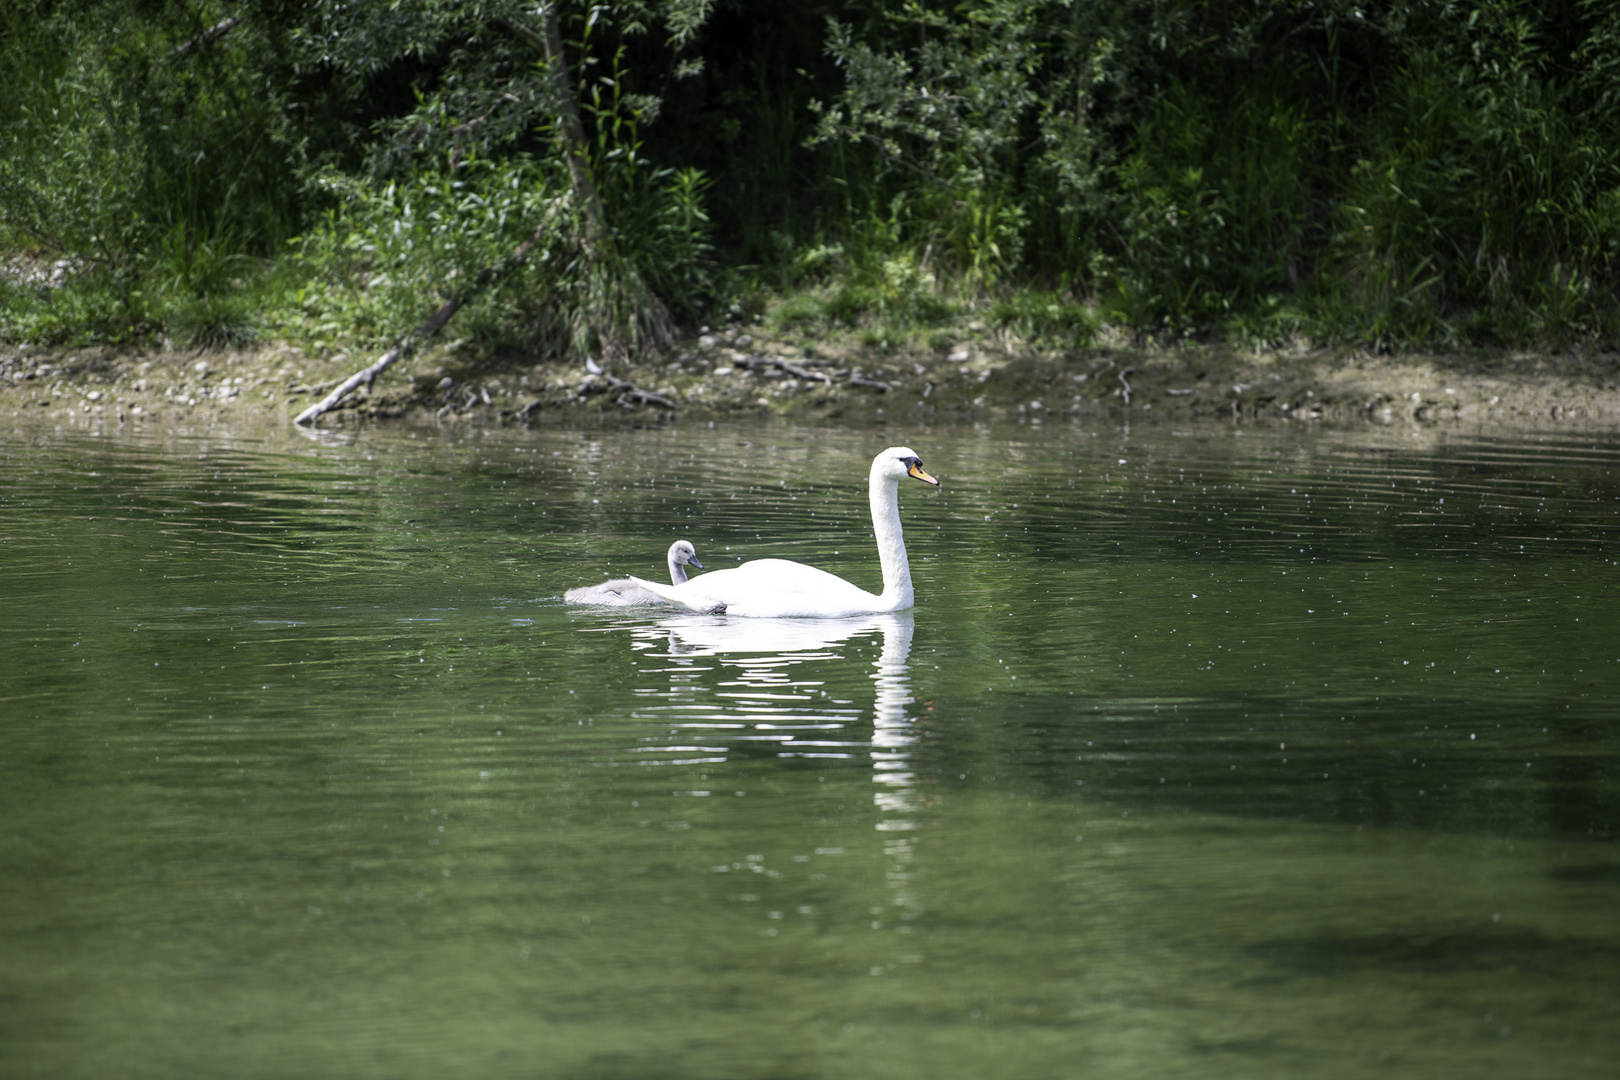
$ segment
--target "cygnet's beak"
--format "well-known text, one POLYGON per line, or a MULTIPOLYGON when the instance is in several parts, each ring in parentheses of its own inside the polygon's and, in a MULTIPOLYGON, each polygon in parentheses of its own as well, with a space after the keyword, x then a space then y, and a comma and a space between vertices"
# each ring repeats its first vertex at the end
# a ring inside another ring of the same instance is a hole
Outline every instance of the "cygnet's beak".
POLYGON ((703 565, 694 554, 686 560, 687 564, 700 569, 704 569, 703 565))
POLYGON ((925 470, 919 461, 914 460, 908 468, 908 475, 914 478, 932 485, 938 486, 940 481, 925 470))

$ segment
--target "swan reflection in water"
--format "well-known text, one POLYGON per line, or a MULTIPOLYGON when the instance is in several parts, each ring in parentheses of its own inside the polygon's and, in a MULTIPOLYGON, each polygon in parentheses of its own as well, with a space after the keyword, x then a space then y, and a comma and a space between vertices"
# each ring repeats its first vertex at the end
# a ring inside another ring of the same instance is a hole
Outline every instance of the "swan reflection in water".
MULTIPOLYGON (((649 719, 653 713, 691 734, 700 729, 707 746, 677 746, 678 751, 721 750, 721 742, 776 742, 778 757, 853 759, 864 747, 872 764, 879 833, 903 834, 916 829, 919 800, 912 756, 917 737, 907 708, 913 703, 909 675, 914 623, 911 611, 839 619, 737 618, 691 614, 673 615, 632 631, 645 649, 666 643, 672 685, 664 704, 636 712, 649 719), (846 729, 858 723, 865 710, 855 702, 816 697, 818 682, 796 679, 791 670, 809 662, 842 660, 838 646, 853 639, 881 635, 882 646, 871 675, 874 685, 873 730, 869 743, 846 729), (698 659, 715 657, 741 670, 738 682, 720 682, 722 701, 707 705, 698 699, 698 659)), ((906 835, 888 835, 883 845, 892 904, 903 918, 919 910, 909 883, 914 841, 906 835)))

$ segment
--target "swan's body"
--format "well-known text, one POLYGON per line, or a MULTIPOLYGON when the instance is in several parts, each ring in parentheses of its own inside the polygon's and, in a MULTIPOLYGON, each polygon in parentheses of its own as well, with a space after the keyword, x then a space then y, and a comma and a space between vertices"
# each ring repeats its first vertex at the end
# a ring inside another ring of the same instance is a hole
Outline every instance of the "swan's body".
POLYGON ((732 569, 718 570, 681 585, 665 586, 632 578, 637 584, 666 599, 692 610, 750 617, 807 617, 834 618, 905 610, 915 603, 898 510, 898 483, 906 475, 936 486, 939 481, 926 472, 915 452, 902 446, 885 450, 874 459, 869 478, 869 498, 882 571, 883 593, 872 594, 837 576, 800 563, 779 559, 759 559, 732 569))
MULTIPOLYGON (((594 586, 569 589, 564 595, 565 603, 615 606, 667 605, 669 601, 647 589, 635 579, 615 579, 594 586)), ((689 565, 703 569, 692 544, 684 540, 673 543, 668 551, 668 565, 672 584, 678 586, 688 581, 685 567, 689 565)))

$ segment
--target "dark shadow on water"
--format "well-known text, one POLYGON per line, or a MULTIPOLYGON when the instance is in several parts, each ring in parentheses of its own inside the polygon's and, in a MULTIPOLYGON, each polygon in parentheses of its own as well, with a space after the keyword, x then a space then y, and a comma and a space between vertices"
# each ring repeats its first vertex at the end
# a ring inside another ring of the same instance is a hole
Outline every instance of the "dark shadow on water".
MULTIPOLYGON (((600 1053, 592 1056, 582 1069, 571 1074, 585 1080, 643 1080, 654 1077, 667 1080, 714 1075, 707 1069, 694 1071, 678 1063, 682 1050, 672 1048, 670 1052, 653 1057, 628 1053, 600 1053)), ((751 1067, 739 1061, 736 1075, 746 1074, 772 1080, 806 1080, 819 1075, 818 1071, 801 1063, 782 1061, 773 1063, 756 1063, 751 1067)), ((693 1055, 694 1059, 712 1063, 718 1044, 715 1040, 691 1039, 683 1049, 693 1055)))
POLYGON ((1548 876, 1562 881, 1620 887, 1620 862, 1609 864, 1592 864, 1564 867, 1558 867, 1548 871, 1548 876))
POLYGON ((1261 1057, 1276 1057, 1299 1054, 1297 1048, 1280 1045, 1279 1040, 1274 1036, 1220 1040, 1194 1039, 1188 1041, 1187 1046, 1193 1053, 1201 1055, 1239 1055, 1261 1057))
POLYGON ((1496 734, 1490 744, 1444 739, 1422 729, 1432 709, 1400 701, 1338 707, 1314 715, 1259 697, 1237 703, 1180 701, 1178 712, 1136 703, 1086 701, 1061 695, 1008 693, 988 698, 932 698, 951 733, 932 748, 941 773, 970 773, 987 757, 998 761, 998 784, 1022 783, 1050 798, 1080 799, 1147 811, 1370 828, 1407 828, 1433 833, 1549 837, 1608 843, 1620 818, 1620 788, 1614 783, 1612 730, 1587 714, 1568 724, 1583 753, 1543 750, 1536 745, 1549 717, 1513 704, 1474 707, 1473 719, 1496 734), (1268 727, 1248 718, 1250 712, 1262 716, 1289 713, 1285 727, 1268 727), (1286 731, 1286 750, 1273 730, 1286 731), (989 716, 1008 721, 989 726, 989 716))
POLYGON ((1510 969, 1520 976, 1578 980, 1605 978, 1600 972, 1614 972, 1620 952, 1610 941, 1584 938, 1553 938, 1533 931, 1515 930, 1454 931, 1418 931, 1408 934, 1382 934, 1353 937, 1282 938, 1250 945, 1246 951, 1257 960, 1301 974, 1332 976, 1363 974, 1441 974, 1510 969))

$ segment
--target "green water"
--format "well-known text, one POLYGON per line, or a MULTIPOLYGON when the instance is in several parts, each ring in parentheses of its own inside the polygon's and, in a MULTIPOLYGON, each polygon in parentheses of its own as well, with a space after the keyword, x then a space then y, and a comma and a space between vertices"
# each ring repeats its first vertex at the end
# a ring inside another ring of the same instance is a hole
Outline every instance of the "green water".
POLYGON ((375 432, 332 444, 199 438, 144 442, 5 432, 0 449, 0 1074, 68 1077, 904 1077, 1609 1076, 1620 1047, 1619 708, 1620 439, 1028 426, 853 430, 696 425, 614 432, 375 432), (565 609, 565 588, 660 568, 671 539, 689 537, 710 570, 764 554, 801 559, 878 587, 863 481, 874 451, 904 441, 944 483, 900 492, 919 605, 901 616, 825 623, 565 609))

